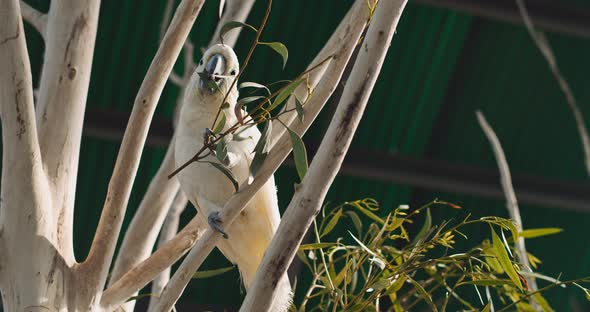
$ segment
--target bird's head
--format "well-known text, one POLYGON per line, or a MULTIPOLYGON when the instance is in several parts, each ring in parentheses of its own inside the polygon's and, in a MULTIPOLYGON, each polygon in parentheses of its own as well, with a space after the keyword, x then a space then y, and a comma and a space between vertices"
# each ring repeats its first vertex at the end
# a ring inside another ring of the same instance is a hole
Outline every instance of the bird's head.
MULTIPOLYGON (((239 65, 237 57, 235 53, 231 47, 221 44, 216 44, 207 49, 199 62, 191 80, 194 80, 195 91, 204 97, 208 97, 212 96, 219 97, 223 97, 228 90, 234 79, 237 75, 239 70, 239 65)), ((237 95, 237 87, 235 84, 231 91, 237 95)))

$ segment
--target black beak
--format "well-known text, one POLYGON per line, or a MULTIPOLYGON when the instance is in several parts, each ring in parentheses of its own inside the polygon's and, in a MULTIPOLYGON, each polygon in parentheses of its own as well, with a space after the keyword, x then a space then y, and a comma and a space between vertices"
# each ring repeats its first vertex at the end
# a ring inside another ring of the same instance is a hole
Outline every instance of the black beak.
POLYGON ((212 92, 212 93, 216 91, 223 82, 224 78, 217 77, 223 75, 225 71, 225 59, 220 54, 216 54, 211 56, 205 67, 204 72, 200 74, 201 78, 201 88, 205 88, 212 92), (216 89, 215 84, 217 87, 216 89))

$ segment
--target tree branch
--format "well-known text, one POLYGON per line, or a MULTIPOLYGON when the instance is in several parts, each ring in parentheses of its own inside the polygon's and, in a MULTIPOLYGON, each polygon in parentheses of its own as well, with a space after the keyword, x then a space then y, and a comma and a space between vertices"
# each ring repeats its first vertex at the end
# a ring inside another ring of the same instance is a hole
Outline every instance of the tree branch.
POLYGON ((123 241, 116 260, 111 276, 110 283, 117 280, 126 272, 142 261, 150 255, 169 208, 176 195, 179 191, 180 187, 177 179, 168 179, 167 174, 174 169, 174 138, 168 148, 162 164, 153 178, 143 199, 130 224, 123 241))
MULTIPOLYGON (((176 237, 158 249, 154 254, 124 275, 104 293, 103 302, 108 305, 119 303, 128 298, 135 292, 143 287, 152 280, 164 269, 170 266, 194 245, 186 246, 190 242, 195 242, 191 235, 195 235, 199 228, 199 220, 195 217, 176 237)), ((347 63, 367 21, 368 14, 364 0, 357 0, 356 9, 357 18, 353 19, 349 27, 343 27, 331 36, 341 38, 330 53, 335 53, 324 78, 315 92, 313 97, 305 107, 306 118, 305 123, 300 125, 296 131, 303 133, 313 121, 337 85, 347 63)), ((251 199, 255 193, 266 181, 275 170, 270 166, 275 166, 283 160, 291 149, 290 139, 286 136, 281 143, 281 148, 273 148, 263 166, 260 170, 260 174, 265 172, 266 178, 260 175, 253 183, 234 196, 240 196, 231 202, 234 207, 238 202, 251 199), (279 149, 284 156, 278 154, 279 149), (250 189, 247 195, 246 188, 250 189)), ((245 201, 241 207, 246 206, 245 201)))
POLYGON ((103 288, 119 234, 132 186, 137 170, 151 120, 158 101, 167 79, 195 20, 205 0, 183 0, 177 9, 171 24, 150 66, 136 98, 130 118, 117 159, 112 177, 108 187, 107 196, 99 223, 88 258, 81 266, 88 271, 89 283, 93 284, 99 289, 103 288))
POLYGON ((536 31, 532 20, 529 15, 523 0, 516 0, 516 2, 525 25, 531 37, 548 64, 551 71, 566 99, 568 106, 573 113, 577 128, 581 141, 587 173, 590 177, 590 140, 582 113, 578 105, 575 97, 567 81, 560 71, 551 47, 543 33, 536 31))
POLYGON ((58 216, 57 223, 58 230, 57 245, 68 263, 75 263, 73 248, 73 223, 75 192, 84 115, 89 84, 99 14, 100 0, 81 1, 75 0, 64 0, 62 1, 53 1, 48 15, 45 45, 45 53, 36 108, 39 139, 43 162, 48 177, 52 195, 51 202, 54 212, 58 216))
POLYGON ((365 39, 345 87, 344 92, 328 130, 306 176, 283 216, 280 226, 264 256, 251 289, 248 293, 240 311, 268 311, 277 284, 288 268, 304 236, 321 206, 330 186, 339 170, 365 108, 382 66, 391 41, 407 0, 392 0, 388 1, 379 1, 365 39))
MULTIPOLYGON (((506 198, 506 204, 510 217, 514 222, 518 232, 523 232, 523 227, 521 217, 514 189, 512 182, 510 170, 503 150, 500 142, 494 131, 486 120, 483 114, 478 110, 476 114, 478 121, 491 146, 495 156, 500 173, 502 189, 506 198)), ((520 264, 530 272, 532 272, 528 259, 524 238, 519 237, 515 244, 520 264)), ((537 286, 535 278, 531 276, 525 276, 528 286, 531 291, 537 291, 537 286)))
MULTIPOLYGON (((344 40, 350 40, 346 36, 345 28, 350 26, 355 27, 364 27, 364 21, 358 17, 358 11, 361 5, 366 6, 366 2, 362 4, 358 1, 353 4, 332 35, 328 40, 324 46, 309 65, 306 70, 308 70, 318 65, 337 49, 337 47, 342 45, 344 40)), ((327 63, 311 72, 308 77, 307 85, 303 83, 298 86, 289 98, 279 114, 279 118, 284 124, 288 125, 297 120, 297 113, 295 109, 295 96, 303 103, 307 100, 309 95, 308 90, 308 86, 313 90, 323 76, 330 63, 327 63)), ((273 127, 271 134, 271 148, 277 141, 287 130, 283 127, 273 127)))
POLYGON ((43 38, 45 38, 46 33, 47 15, 40 12, 29 5, 25 2, 21 0, 20 3, 22 16, 24 20, 30 24, 40 33, 43 38))
POLYGON ((158 249, 147 259, 126 273, 118 280, 109 287, 103 294, 101 302, 101 306, 111 306, 119 304, 126 300, 146 285, 162 272, 173 264, 193 246, 202 236, 204 232, 200 219, 194 218, 190 223, 185 226, 181 232, 158 249))
MULTIPOLYGON (((175 237, 178 231, 180 217, 188 202, 188 199, 181 190, 179 190, 172 204, 162 228, 158 242, 158 247, 160 247, 175 237)), ((171 267, 168 267, 157 276, 152 283, 152 288, 151 292, 154 296, 150 297, 148 312, 152 311, 155 312, 156 304, 157 306, 158 297, 170 278, 171 267)))
MULTIPOLYGON (((365 25, 369 14, 365 0, 357 0, 361 5, 356 6, 356 18, 352 19, 353 24, 343 29, 344 35, 338 32, 335 36, 341 36, 345 39, 334 53, 333 59, 323 78, 313 96, 305 107, 306 118, 303 123, 293 124, 292 130, 301 135, 306 131, 335 89, 365 25)), ((259 172, 251 184, 242 185, 239 192, 232 197, 221 211, 220 217, 223 228, 228 227, 261 187, 265 184, 268 179, 278 168, 290 152, 292 148, 289 136, 285 133, 271 150, 259 172)), ((178 299, 191 277, 214 247, 220 238, 219 232, 208 229, 189 253, 168 284, 164 289, 159 300, 158 311, 168 311, 178 299)))

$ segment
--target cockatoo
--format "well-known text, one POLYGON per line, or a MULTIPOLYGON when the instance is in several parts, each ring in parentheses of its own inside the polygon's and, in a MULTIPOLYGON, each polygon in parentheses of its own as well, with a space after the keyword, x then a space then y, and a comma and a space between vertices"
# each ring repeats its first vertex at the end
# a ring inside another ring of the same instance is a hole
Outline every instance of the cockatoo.
MULTIPOLYGON (((175 158, 177 166, 181 166, 194 156, 203 146, 204 141, 211 133, 212 124, 226 94, 239 70, 238 58, 229 46, 218 44, 211 47, 205 52, 187 86, 178 122, 175 145, 175 158)), ((226 239, 222 239, 217 246, 228 259, 237 265, 247 292, 254 280, 258 267, 269 244, 280 222, 276 185, 272 176, 257 193, 240 215, 227 229, 226 239)), ((218 228, 216 217, 235 191, 232 181, 218 169, 206 162, 194 162, 178 173, 178 178, 182 190, 197 209, 202 223, 218 228)), ((240 185, 252 179, 249 168, 254 156, 254 149, 261 135, 256 126, 238 130, 243 140, 227 141, 227 157, 223 165, 233 173, 240 185)), ((290 305, 292 292, 288 278, 285 274, 279 282, 277 291, 270 310, 276 312, 286 311, 290 305)), ((234 111, 238 96, 237 84, 234 84, 227 97, 223 110, 226 120, 223 132, 238 121, 234 111)), ((215 156, 211 155, 202 160, 220 163, 215 156)))

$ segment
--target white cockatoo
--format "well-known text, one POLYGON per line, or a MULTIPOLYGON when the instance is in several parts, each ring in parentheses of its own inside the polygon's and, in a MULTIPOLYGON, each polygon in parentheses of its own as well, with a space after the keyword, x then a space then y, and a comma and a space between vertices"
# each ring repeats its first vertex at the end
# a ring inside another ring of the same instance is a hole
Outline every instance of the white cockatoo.
MULTIPOLYGON (((202 148, 205 138, 211 134, 210 129, 223 99, 239 70, 238 59, 231 47, 218 43, 207 50, 200 61, 186 89, 177 127, 175 146, 175 157, 177 166, 181 166, 194 156, 202 148)), ((247 292, 254 280, 256 272, 266 250, 280 222, 276 185, 272 176, 257 193, 240 215, 227 229, 226 239, 222 239, 217 246, 231 262, 237 264, 247 292)), ((229 178, 211 164, 204 162, 194 162, 178 173, 178 178, 183 191, 197 209, 202 222, 217 228, 216 216, 235 192, 235 188, 229 178)), ((240 132, 240 137, 247 139, 227 142, 227 158, 223 165, 231 171, 240 185, 252 179, 249 168, 254 156, 254 149, 262 134, 256 127, 250 127, 240 132)), ((286 311, 290 305, 292 293, 287 275, 279 281, 278 290, 272 304, 271 311, 276 312, 286 311)), ((226 120, 223 132, 238 121, 234 111, 238 96, 237 84, 234 84, 227 97, 223 110, 226 120)), ((220 163, 215 156, 211 155, 202 160, 220 163)))

